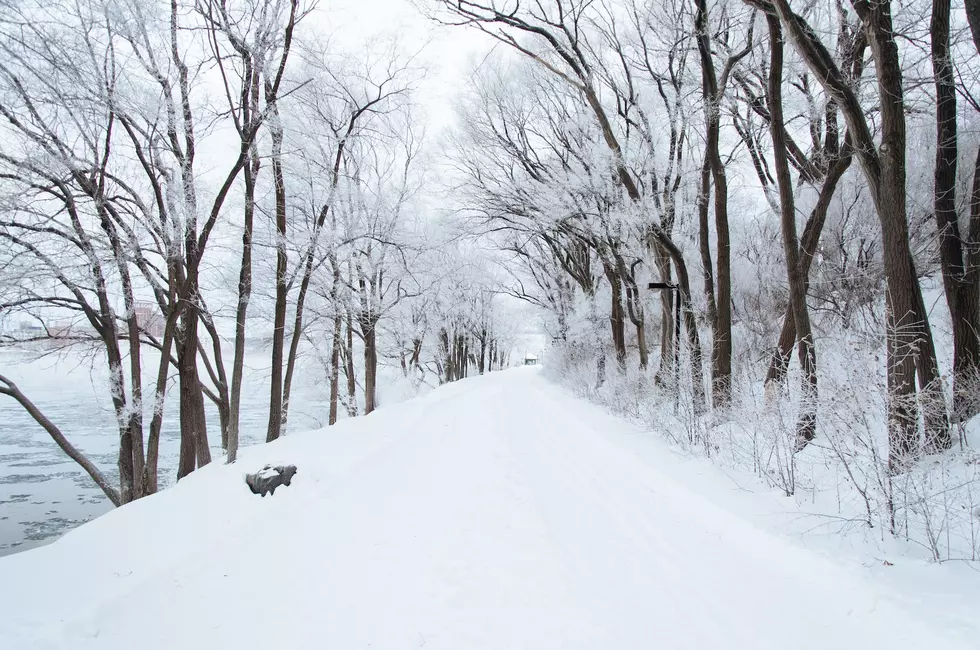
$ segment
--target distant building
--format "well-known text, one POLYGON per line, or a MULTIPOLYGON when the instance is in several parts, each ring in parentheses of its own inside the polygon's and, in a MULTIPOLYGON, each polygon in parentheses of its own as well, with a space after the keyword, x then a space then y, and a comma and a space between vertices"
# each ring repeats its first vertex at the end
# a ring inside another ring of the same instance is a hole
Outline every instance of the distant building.
POLYGON ((538 357, 535 355, 530 353, 526 353, 524 360, 524 365, 529 366, 537 365, 538 361, 538 357))
POLYGON ((157 310, 155 302, 142 301, 136 303, 135 313, 138 325, 142 331, 151 336, 158 337, 163 336, 165 325, 163 317, 157 310))

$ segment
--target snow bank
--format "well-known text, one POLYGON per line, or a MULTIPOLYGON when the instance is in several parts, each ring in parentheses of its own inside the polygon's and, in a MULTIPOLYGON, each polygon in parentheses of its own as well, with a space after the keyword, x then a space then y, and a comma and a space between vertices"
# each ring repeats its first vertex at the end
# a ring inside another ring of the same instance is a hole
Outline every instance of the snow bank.
POLYGON ((0 559, 0 647, 15 649, 208 649, 237 647, 430 649, 674 648, 975 648, 980 625, 966 608, 980 596, 977 574, 935 581, 955 593, 960 609, 929 600, 912 572, 891 583, 842 566, 760 526, 738 512, 768 506, 770 496, 741 498, 714 468, 679 457, 654 438, 551 385, 532 369, 520 369, 459 382, 371 415, 243 451, 236 466, 209 466, 160 494, 119 509, 75 530, 50 546, 0 559), (248 491, 243 474, 284 462, 299 466, 293 484, 262 500, 248 491))

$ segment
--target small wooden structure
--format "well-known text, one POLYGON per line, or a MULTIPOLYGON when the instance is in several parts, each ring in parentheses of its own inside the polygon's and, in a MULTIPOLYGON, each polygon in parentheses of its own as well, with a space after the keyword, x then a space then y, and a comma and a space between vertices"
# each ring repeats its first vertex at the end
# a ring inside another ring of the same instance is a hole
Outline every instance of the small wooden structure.
POLYGON ((532 366, 537 365, 538 361, 538 357, 535 355, 530 353, 526 353, 524 360, 524 366, 532 366))

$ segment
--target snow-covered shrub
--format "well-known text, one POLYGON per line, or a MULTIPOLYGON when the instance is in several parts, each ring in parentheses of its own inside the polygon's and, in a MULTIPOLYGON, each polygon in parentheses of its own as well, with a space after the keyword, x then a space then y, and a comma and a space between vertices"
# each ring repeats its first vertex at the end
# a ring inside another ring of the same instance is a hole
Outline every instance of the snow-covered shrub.
MULTIPOLYGON (((747 361, 738 367, 733 407, 700 415, 693 411, 689 384, 682 380, 679 395, 673 386, 652 381, 658 360, 654 357, 647 371, 639 371, 634 360, 623 371, 618 368, 612 350, 571 343, 553 345, 546 374, 578 394, 642 425, 688 453, 705 457, 728 470, 755 475, 766 485, 795 500, 815 523, 807 526, 881 542, 892 537, 922 548, 933 561, 980 559, 980 455, 963 442, 957 449, 917 461, 899 473, 889 468, 884 376, 880 352, 858 328, 845 337, 820 346, 820 397, 816 438, 804 450, 797 450, 798 372, 794 364, 784 386, 767 396, 761 381, 765 368, 747 361), (597 382, 601 356, 606 356, 604 381, 597 382)), ((681 378, 686 377, 688 358, 682 354, 681 378)))

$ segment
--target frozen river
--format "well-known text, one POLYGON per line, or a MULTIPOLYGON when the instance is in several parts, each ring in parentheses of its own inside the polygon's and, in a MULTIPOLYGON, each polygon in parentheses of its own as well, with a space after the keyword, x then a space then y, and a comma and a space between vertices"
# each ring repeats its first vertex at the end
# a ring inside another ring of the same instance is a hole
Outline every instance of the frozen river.
MULTIPOLYGON (((0 556, 47 543, 65 531, 109 510, 112 506, 87 475, 57 447, 50 438, 12 398, 0 395, 0 556)), ((0 350, 0 372, 14 381, 66 435, 70 441, 116 481, 118 434, 107 393, 105 373, 93 371, 81 356, 35 359, 23 352, 0 350)), ((243 446, 264 441, 268 413, 268 369, 255 364, 247 370, 243 384, 241 436, 243 446)), ((296 383, 290 417, 291 431, 321 427, 326 421, 325 388, 307 374, 296 383)), ((161 438, 159 470, 161 487, 174 483, 179 446, 178 409, 173 392, 169 398, 161 438)), ((221 457, 217 411, 208 404, 209 436, 215 460, 221 457)))

